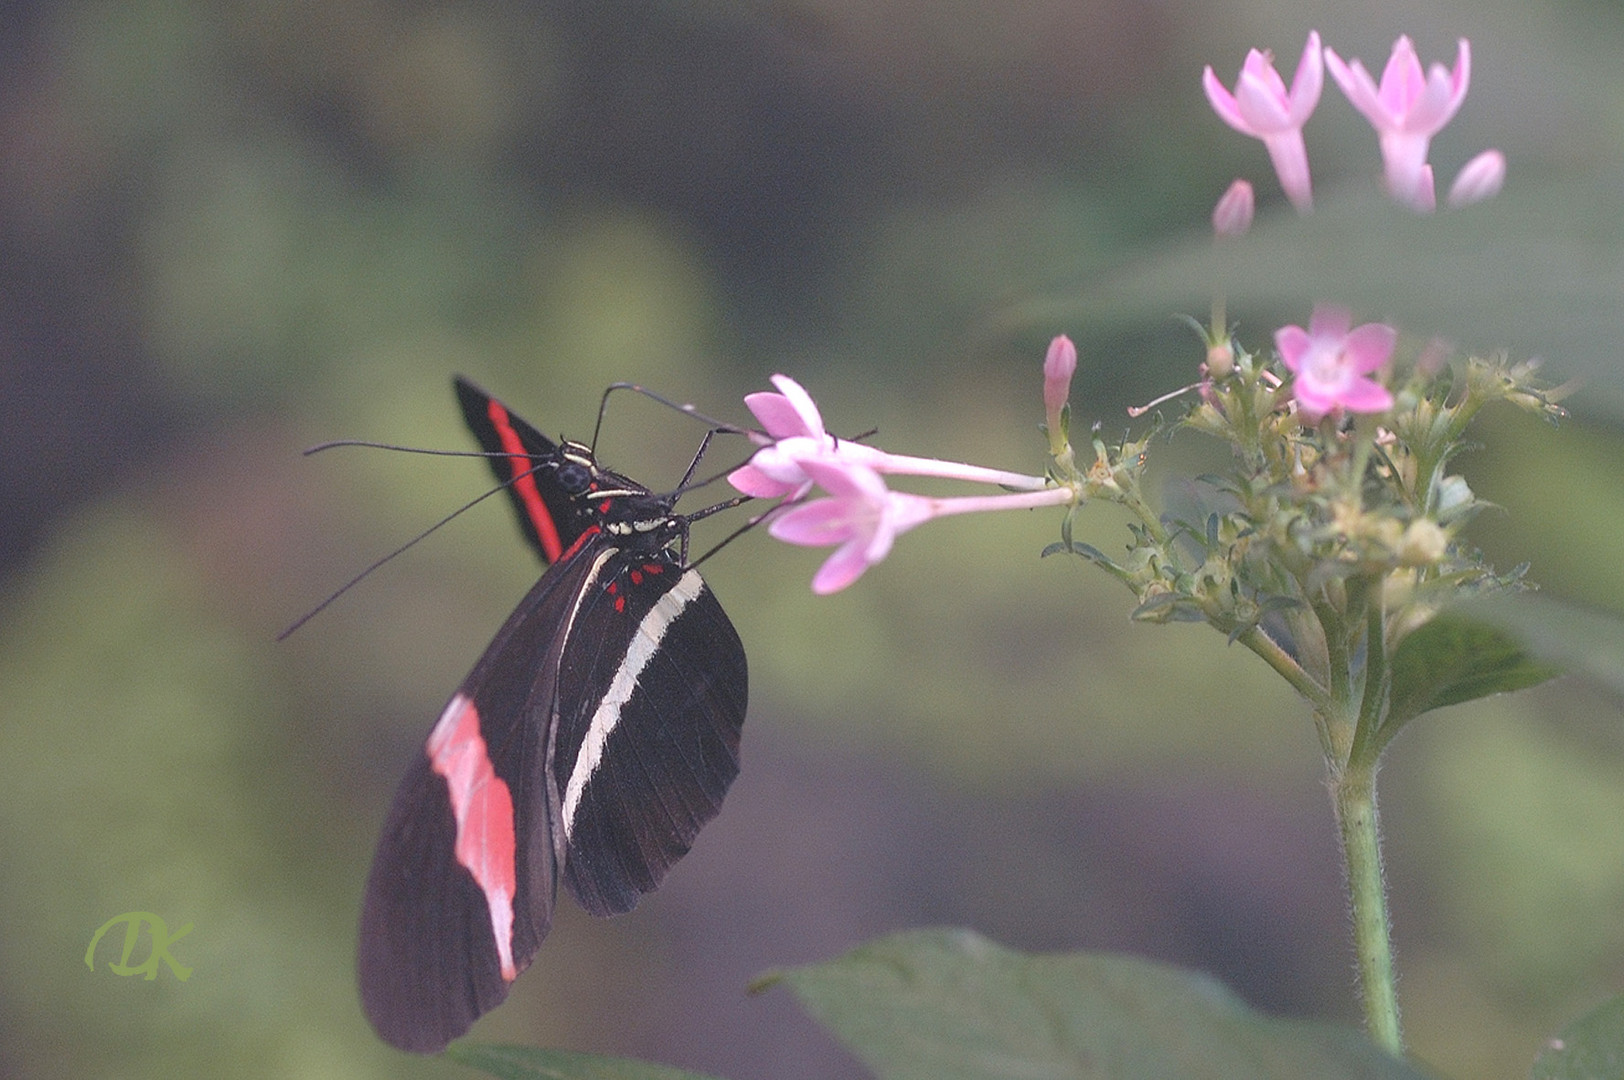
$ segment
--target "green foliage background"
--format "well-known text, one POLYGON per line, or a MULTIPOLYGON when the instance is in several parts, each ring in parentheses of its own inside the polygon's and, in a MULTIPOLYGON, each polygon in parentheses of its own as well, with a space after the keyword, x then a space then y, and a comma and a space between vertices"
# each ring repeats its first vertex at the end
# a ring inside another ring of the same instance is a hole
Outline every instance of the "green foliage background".
MULTIPOLYGON (((740 396, 786 370, 814 391, 835 431, 879 429, 888 449, 1038 470, 1039 364, 1049 336, 1070 332, 1085 357, 1072 405, 1077 429, 1191 379, 1199 354, 1172 312, 1204 313, 1218 272, 1252 344, 1328 297, 1427 337, 1545 356, 1554 382, 1579 377, 1574 422, 1555 432, 1519 414, 1492 417, 1466 467, 1476 489, 1507 509, 1473 534, 1503 567, 1524 561, 1549 593, 1622 613, 1624 275, 1624 21, 1608 2, 1350 4, 780 0, 587 4, 381 0, 63 0, 23 6, 0 40, 0 479, 8 502, 0 643, 0 1074, 45 1077, 450 1075, 453 1065, 406 1060, 376 1043, 354 1004, 353 927, 370 848, 397 775, 447 694, 536 572, 502 511, 474 512, 365 583, 284 645, 271 637, 357 569, 481 489, 483 472, 465 464, 354 451, 301 460, 299 448, 341 435, 462 448, 448 376, 469 373, 545 430, 585 437, 606 382, 633 379, 741 421, 740 396), (1374 67, 1404 32, 1430 61, 1473 39, 1473 93, 1433 153, 1442 181, 1489 144, 1512 161, 1501 201, 1418 221, 1376 198, 1375 139, 1331 86, 1308 133, 1321 210, 1305 222, 1285 212, 1260 146, 1222 128, 1198 93, 1202 64, 1230 79, 1254 44, 1294 63, 1308 29, 1374 67), (131 909, 197 928, 176 947, 192 980, 123 980, 82 963, 95 928, 131 909), (1217 263, 1204 216, 1235 174, 1253 178, 1263 203, 1256 233, 1217 263)), ((694 910, 752 942, 756 970, 842 952, 863 935, 991 910, 1014 946, 1133 947, 1178 918, 1166 895, 1225 866, 1242 901, 1210 930, 1213 952, 1167 956, 1257 989, 1319 971, 1281 994, 1291 1012, 1352 1021, 1344 938, 1334 918, 1289 945, 1326 961, 1233 966, 1249 912, 1337 905, 1335 877, 1291 877, 1292 837, 1247 828, 1263 820, 1333 842, 1308 717, 1258 665, 1197 628, 1129 625, 1129 597, 1076 561, 1036 559, 1057 522, 1032 516, 933 525, 839 598, 806 593, 816 557, 748 536, 706 567, 750 650, 753 698, 739 802, 774 798, 774 769, 813 759, 827 788, 809 815, 870 783, 919 820, 971 821, 947 857, 883 901, 805 867, 864 866, 863 852, 911 843, 892 812, 784 818, 748 843, 725 812, 663 894, 607 929, 567 914, 513 1001, 478 1030, 513 1041, 632 1053, 735 1076, 856 1075, 772 1002, 740 1004, 730 1025, 670 1011, 705 959, 694 910), (1146 806, 1189 822, 1185 845, 1113 862, 1103 856, 1146 806), (1110 876, 1149 860, 1176 870, 1137 894, 1110 876), (1032 821, 1077 822, 1075 841, 1028 847, 1032 821)), ((1462 1080, 1523 1077, 1543 1038, 1624 981, 1624 738, 1616 699, 1577 679, 1440 713, 1398 741, 1384 778, 1402 998, 1417 1055, 1462 1080)), ((652 405, 618 401, 602 456, 654 486, 673 483, 696 432, 652 405)), ((1121 521, 1089 514, 1078 538, 1116 551, 1121 521)), ((1178 442, 1168 458, 1198 465, 1205 447, 1178 442)))

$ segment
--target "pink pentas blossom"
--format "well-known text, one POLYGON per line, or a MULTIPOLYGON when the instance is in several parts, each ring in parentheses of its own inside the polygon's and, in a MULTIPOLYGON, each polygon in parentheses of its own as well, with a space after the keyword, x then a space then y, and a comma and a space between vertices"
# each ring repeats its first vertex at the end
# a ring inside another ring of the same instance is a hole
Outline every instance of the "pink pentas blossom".
POLYGON ((803 463, 804 470, 830 495, 794 507, 773 520, 768 531, 775 539, 802 546, 839 545, 813 578, 812 592, 822 595, 838 591, 853 583, 869 566, 884 559, 890 551, 896 536, 930 519, 929 500, 921 496, 889 491, 881 474, 861 464, 808 460, 803 463))
POLYGON ((973 512, 1030 508, 1067 504, 1076 498, 1071 488, 1057 487, 1001 495, 939 498, 889 490, 882 475, 865 464, 824 460, 806 460, 802 467, 829 496, 794 505, 772 519, 768 532, 775 538, 790 544, 813 547, 839 545, 814 576, 811 589, 820 595, 836 592, 852 584, 871 566, 887 557, 897 536, 933 518, 973 512))
POLYGON ((1396 330, 1384 324, 1368 323, 1351 329, 1351 312, 1341 306, 1317 305, 1307 330, 1295 325, 1283 327, 1275 333, 1276 346, 1286 367, 1295 375, 1291 391, 1304 418, 1312 421, 1341 409, 1364 413, 1385 411, 1394 404, 1389 390, 1368 377, 1388 364, 1396 341, 1396 330))
POLYGON ((1448 204, 1453 207, 1459 207, 1485 200, 1497 195, 1503 185, 1506 169, 1506 159, 1500 151, 1491 149, 1476 156, 1463 167, 1451 187, 1448 197, 1448 204))
POLYGON ((1324 61, 1318 31, 1310 32, 1289 91, 1274 67, 1271 55, 1256 49, 1249 51, 1232 94, 1221 84, 1210 65, 1204 71, 1202 83, 1210 103, 1221 119, 1238 131, 1263 141, 1286 196, 1301 213, 1312 209, 1312 186, 1302 129, 1318 102, 1323 84, 1324 61))
POLYGON ((1370 121, 1379 136, 1388 191, 1394 199, 1419 210, 1424 207, 1423 174, 1431 139, 1456 114, 1467 92, 1470 78, 1470 45, 1463 37, 1459 42, 1456 62, 1452 72, 1435 63, 1424 72, 1411 39, 1402 35, 1395 44, 1379 85, 1358 59, 1345 63, 1332 49, 1326 48, 1324 62, 1350 102, 1370 121))
POLYGON ((779 393, 764 392, 748 395, 745 402, 765 430, 752 436, 762 446, 747 464, 729 474, 729 482, 742 493, 755 497, 801 499, 814 483, 804 466, 809 461, 827 461, 838 465, 860 464, 881 473, 936 476, 1031 490, 1046 486, 1044 478, 960 463, 888 453, 878 448, 828 435, 814 399, 794 380, 781 374, 771 378, 779 393))
POLYGON ((1236 179, 1216 204, 1212 216, 1212 225, 1217 236, 1243 236, 1250 228, 1255 214, 1255 198, 1253 186, 1245 179, 1236 179))

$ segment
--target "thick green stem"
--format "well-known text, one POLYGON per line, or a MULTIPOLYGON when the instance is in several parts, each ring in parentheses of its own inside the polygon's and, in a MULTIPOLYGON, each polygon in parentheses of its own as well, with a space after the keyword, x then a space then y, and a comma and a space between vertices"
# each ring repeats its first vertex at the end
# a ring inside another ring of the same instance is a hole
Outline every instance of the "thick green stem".
POLYGON ((1367 1032, 1374 1041, 1398 1056, 1403 1050, 1380 849, 1374 763, 1335 773, 1332 779, 1332 792, 1341 834, 1352 912, 1354 938, 1367 1032))

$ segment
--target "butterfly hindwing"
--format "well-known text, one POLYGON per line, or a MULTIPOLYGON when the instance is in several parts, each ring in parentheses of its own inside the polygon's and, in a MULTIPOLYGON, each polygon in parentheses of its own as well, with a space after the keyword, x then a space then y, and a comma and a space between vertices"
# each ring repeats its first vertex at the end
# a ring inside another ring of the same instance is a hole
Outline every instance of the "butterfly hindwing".
POLYGON ((684 570, 668 551, 649 556, 617 554, 583 604, 563 656, 553 777, 561 796, 560 811, 566 854, 562 873, 572 894, 587 911, 603 916, 628 911, 644 893, 655 890, 669 868, 688 851, 700 828, 715 816, 739 766, 738 750, 747 694, 747 668, 742 644, 719 603, 696 571, 684 570))

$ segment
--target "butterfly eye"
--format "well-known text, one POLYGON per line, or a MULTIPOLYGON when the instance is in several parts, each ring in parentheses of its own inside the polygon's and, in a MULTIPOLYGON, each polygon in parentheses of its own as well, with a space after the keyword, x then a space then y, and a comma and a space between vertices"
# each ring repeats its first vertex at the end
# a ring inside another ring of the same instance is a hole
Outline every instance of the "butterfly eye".
POLYGON ((593 482, 593 473, 587 468, 578 464, 566 463, 558 468, 556 476, 559 485, 568 495, 578 495, 588 490, 593 482))

